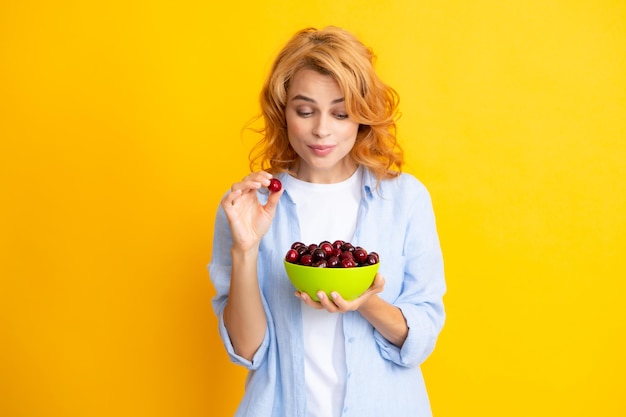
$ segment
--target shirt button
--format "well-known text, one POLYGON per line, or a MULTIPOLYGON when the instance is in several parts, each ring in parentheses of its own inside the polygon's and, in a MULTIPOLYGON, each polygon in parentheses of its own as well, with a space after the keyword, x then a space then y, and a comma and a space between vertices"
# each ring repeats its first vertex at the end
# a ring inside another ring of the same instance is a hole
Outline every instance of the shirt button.
POLYGON ((349 343, 353 343, 355 339, 353 338, 355 337, 350 337, 348 340, 349 343))

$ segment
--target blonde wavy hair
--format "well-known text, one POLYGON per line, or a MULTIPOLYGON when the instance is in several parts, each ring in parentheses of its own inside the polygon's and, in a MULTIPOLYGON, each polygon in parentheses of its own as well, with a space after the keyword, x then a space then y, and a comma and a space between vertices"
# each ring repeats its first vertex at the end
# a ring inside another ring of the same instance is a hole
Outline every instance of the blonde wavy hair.
POLYGON ((375 54, 352 34, 340 28, 330 26, 323 29, 308 28, 298 31, 286 44, 275 60, 260 94, 261 113, 256 120, 263 118, 264 127, 256 131, 262 135, 249 154, 251 170, 262 169, 274 174, 289 171, 299 157, 289 143, 285 114, 287 95, 292 78, 301 69, 311 69, 323 74, 332 76, 345 96, 346 111, 351 119, 359 124, 356 141, 350 154, 356 163, 364 166, 373 172, 378 181, 398 176, 402 169, 404 154, 396 138, 396 122, 399 115, 397 108, 399 99, 395 90, 383 83, 374 70, 375 54))

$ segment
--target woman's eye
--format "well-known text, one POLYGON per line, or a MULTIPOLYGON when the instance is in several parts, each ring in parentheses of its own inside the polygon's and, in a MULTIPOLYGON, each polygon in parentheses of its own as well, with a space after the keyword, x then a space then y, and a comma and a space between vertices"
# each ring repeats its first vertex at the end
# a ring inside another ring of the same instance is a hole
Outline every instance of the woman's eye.
POLYGON ((297 111, 297 115, 301 117, 310 117, 313 113, 309 111, 297 111))
POLYGON ((348 114, 343 114, 343 113, 341 114, 336 114, 335 116, 336 118, 341 120, 346 119, 349 117, 348 114))

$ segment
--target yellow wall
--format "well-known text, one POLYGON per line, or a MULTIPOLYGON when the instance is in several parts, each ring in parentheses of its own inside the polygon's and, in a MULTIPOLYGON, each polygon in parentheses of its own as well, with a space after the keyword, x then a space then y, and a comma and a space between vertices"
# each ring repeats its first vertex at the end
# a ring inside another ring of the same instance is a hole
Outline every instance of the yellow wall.
POLYGON ((229 362, 218 339, 209 301, 213 293, 205 267, 210 255, 213 215, 221 193, 246 173, 250 136, 240 140, 240 128, 255 112, 260 83, 275 52, 297 28, 332 24, 347 27, 376 49, 380 74, 400 92, 403 115, 399 131, 413 172, 427 184, 433 196, 447 267, 449 318, 436 351, 424 366, 436 416, 626 416, 625 308, 626 196, 626 7, 623 1, 530 0, 440 1, 251 1, 214 4, 206 1, 61 1, 5 0, 0 3, 0 339, 0 416, 229 416, 241 395, 244 372, 229 362))

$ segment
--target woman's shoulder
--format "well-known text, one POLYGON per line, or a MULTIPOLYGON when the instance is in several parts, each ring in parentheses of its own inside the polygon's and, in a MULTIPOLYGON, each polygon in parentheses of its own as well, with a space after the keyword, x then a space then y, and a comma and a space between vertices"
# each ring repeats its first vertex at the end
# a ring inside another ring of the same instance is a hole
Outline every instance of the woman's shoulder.
POLYGON ((414 175, 406 172, 401 172, 392 177, 381 180, 379 184, 380 189, 383 194, 391 193, 392 194, 401 193, 405 198, 412 197, 428 197, 429 193, 425 184, 414 175))

